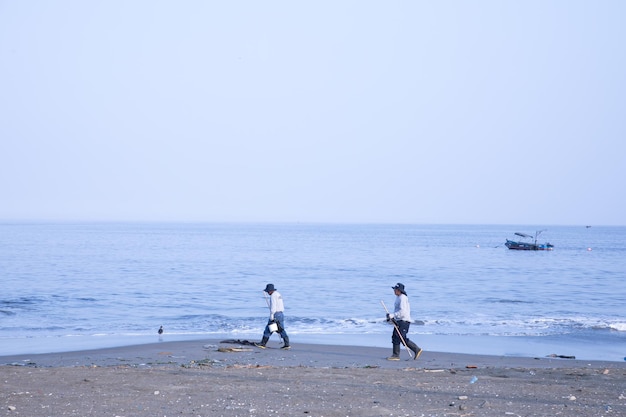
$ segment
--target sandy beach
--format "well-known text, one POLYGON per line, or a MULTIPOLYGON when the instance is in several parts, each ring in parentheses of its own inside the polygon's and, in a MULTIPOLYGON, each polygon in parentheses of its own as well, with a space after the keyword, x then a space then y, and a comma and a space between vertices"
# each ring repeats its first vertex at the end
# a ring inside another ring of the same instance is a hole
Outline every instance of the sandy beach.
POLYGON ((280 350, 277 342, 266 349, 235 343, 223 343, 219 340, 168 342, 86 351, 0 357, 0 415, 15 416, 284 416, 597 416, 626 415, 626 362, 584 361, 554 357, 524 358, 424 352, 418 360, 410 360, 406 351, 402 351, 402 361, 386 361, 390 349, 310 344, 296 345, 289 351, 280 350))

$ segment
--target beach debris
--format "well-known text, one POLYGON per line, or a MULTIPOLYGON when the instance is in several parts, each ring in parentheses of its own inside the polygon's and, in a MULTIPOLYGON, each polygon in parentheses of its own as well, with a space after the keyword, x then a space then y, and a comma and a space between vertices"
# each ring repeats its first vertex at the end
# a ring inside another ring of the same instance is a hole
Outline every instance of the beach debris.
POLYGON ((476 369, 478 368, 477 365, 466 365, 466 368, 469 369, 476 369))
POLYGON ((199 367, 206 366, 210 366, 214 364, 220 364, 221 362, 220 360, 214 359, 206 358, 208 359, 198 360, 192 360, 187 364, 181 364, 181 367, 186 368, 199 367))
POLYGON ((473 384, 477 382, 478 380, 479 379, 475 376, 473 376, 470 381, 470 384, 473 384))
POLYGON ((154 390, 154 395, 160 395, 160 391, 156 390, 155 392, 154 390))
POLYGON ((273 366, 269 365, 249 364, 236 364, 228 366, 228 368, 241 369, 271 369, 272 367, 273 366))
POLYGON ((17 408, 15 406, 9 405, 8 408, 9 411, 16 411, 17 408))
POLYGON ((442 369, 425 369, 422 371, 430 373, 436 373, 443 372, 446 370, 442 369))
POLYGON ((572 395, 571 394, 568 398, 569 401, 575 401, 577 399, 576 396, 572 395))
POLYGON ((228 340, 223 340, 219 343, 234 344, 243 345, 256 346, 255 342, 253 342, 248 340, 232 339, 226 339, 228 340))
POLYGON ((5 365, 12 366, 36 366, 36 364, 35 362, 27 361, 25 363, 21 363, 17 362, 8 363, 5 365))
POLYGON ((468 398, 468 396, 464 395, 462 395, 457 398, 460 400, 467 400, 468 398))
POLYGON ((252 349, 251 348, 235 347, 229 348, 231 347, 220 347, 216 350, 219 352, 245 352, 252 351, 252 349))
POLYGON ((547 357, 557 358, 568 359, 576 359, 576 357, 575 356, 565 355, 551 354, 546 356, 547 357))
POLYGON ((609 369, 604 369, 602 373, 602 374, 607 375, 611 372, 610 371, 609 369))

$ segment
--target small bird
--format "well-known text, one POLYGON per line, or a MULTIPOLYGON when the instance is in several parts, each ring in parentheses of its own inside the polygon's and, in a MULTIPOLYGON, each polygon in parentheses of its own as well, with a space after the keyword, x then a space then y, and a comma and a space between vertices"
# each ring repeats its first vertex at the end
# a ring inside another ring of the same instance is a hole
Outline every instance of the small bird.
POLYGON ((158 328, 158 333, 159 335, 163 334, 163 326, 160 326, 159 330, 158 328))

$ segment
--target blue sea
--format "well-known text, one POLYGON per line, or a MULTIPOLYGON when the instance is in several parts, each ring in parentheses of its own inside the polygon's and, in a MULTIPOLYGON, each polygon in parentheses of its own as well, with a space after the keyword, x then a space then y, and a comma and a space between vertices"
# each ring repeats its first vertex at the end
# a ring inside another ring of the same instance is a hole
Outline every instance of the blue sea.
MULTIPOLYGON (((269 316, 263 288, 273 282, 285 301, 286 328, 295 347, 299 342, 390 347, 391 327, 386 323, 383 303, 393 309, 394 296, 391 287, 400 281, 405 285, 411 303, 413 323, 408 335, 425 350, 470 353, 540 357, 552 354, 574 356, 580 359, 622 361, 626 358, 626 227, 593 226, 443 225, 102 223, 0 223, 0 355, 66 351, 176 340, 230 338, 258 341, 269 316), (555 250, 533 252, 508 250, 503 243, 516 232, 531 233, 546 228, 539 241, 555 244, 555 250), (164 335, 157 335, 158 326, 164 326, 164 335)), ((275 334, 269 343, 280 343, 275 334)))

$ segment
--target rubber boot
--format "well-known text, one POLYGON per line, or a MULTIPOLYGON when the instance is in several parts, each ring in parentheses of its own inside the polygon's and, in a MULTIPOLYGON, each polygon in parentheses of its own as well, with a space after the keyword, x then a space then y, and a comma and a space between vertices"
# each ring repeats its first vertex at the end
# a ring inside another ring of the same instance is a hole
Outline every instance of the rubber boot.
POLYGON ((290 345, 289 338, 288 336, 284 336, 283 339, 284 344, 282 348, 280 349, 286 349, 284 350, 290 349, 290 345))
POLYGON ((416 360, 418 359, 422 352, 422 349, 418 347, 415 343, 409 340, 407 340, 407 345, 414 353, 413 359, 416 360))
POLYGON ((400 346, 399 344, 395 344, 393 345, 392 356, 388 357, 387 360, 400 360, 400 346))
POLYGON ((264 336, 262 339, 263 340, 259 343, 254 344, 258 347, 263 348, 265 348, 267 343, 269 339, 269 338, 264 336))

